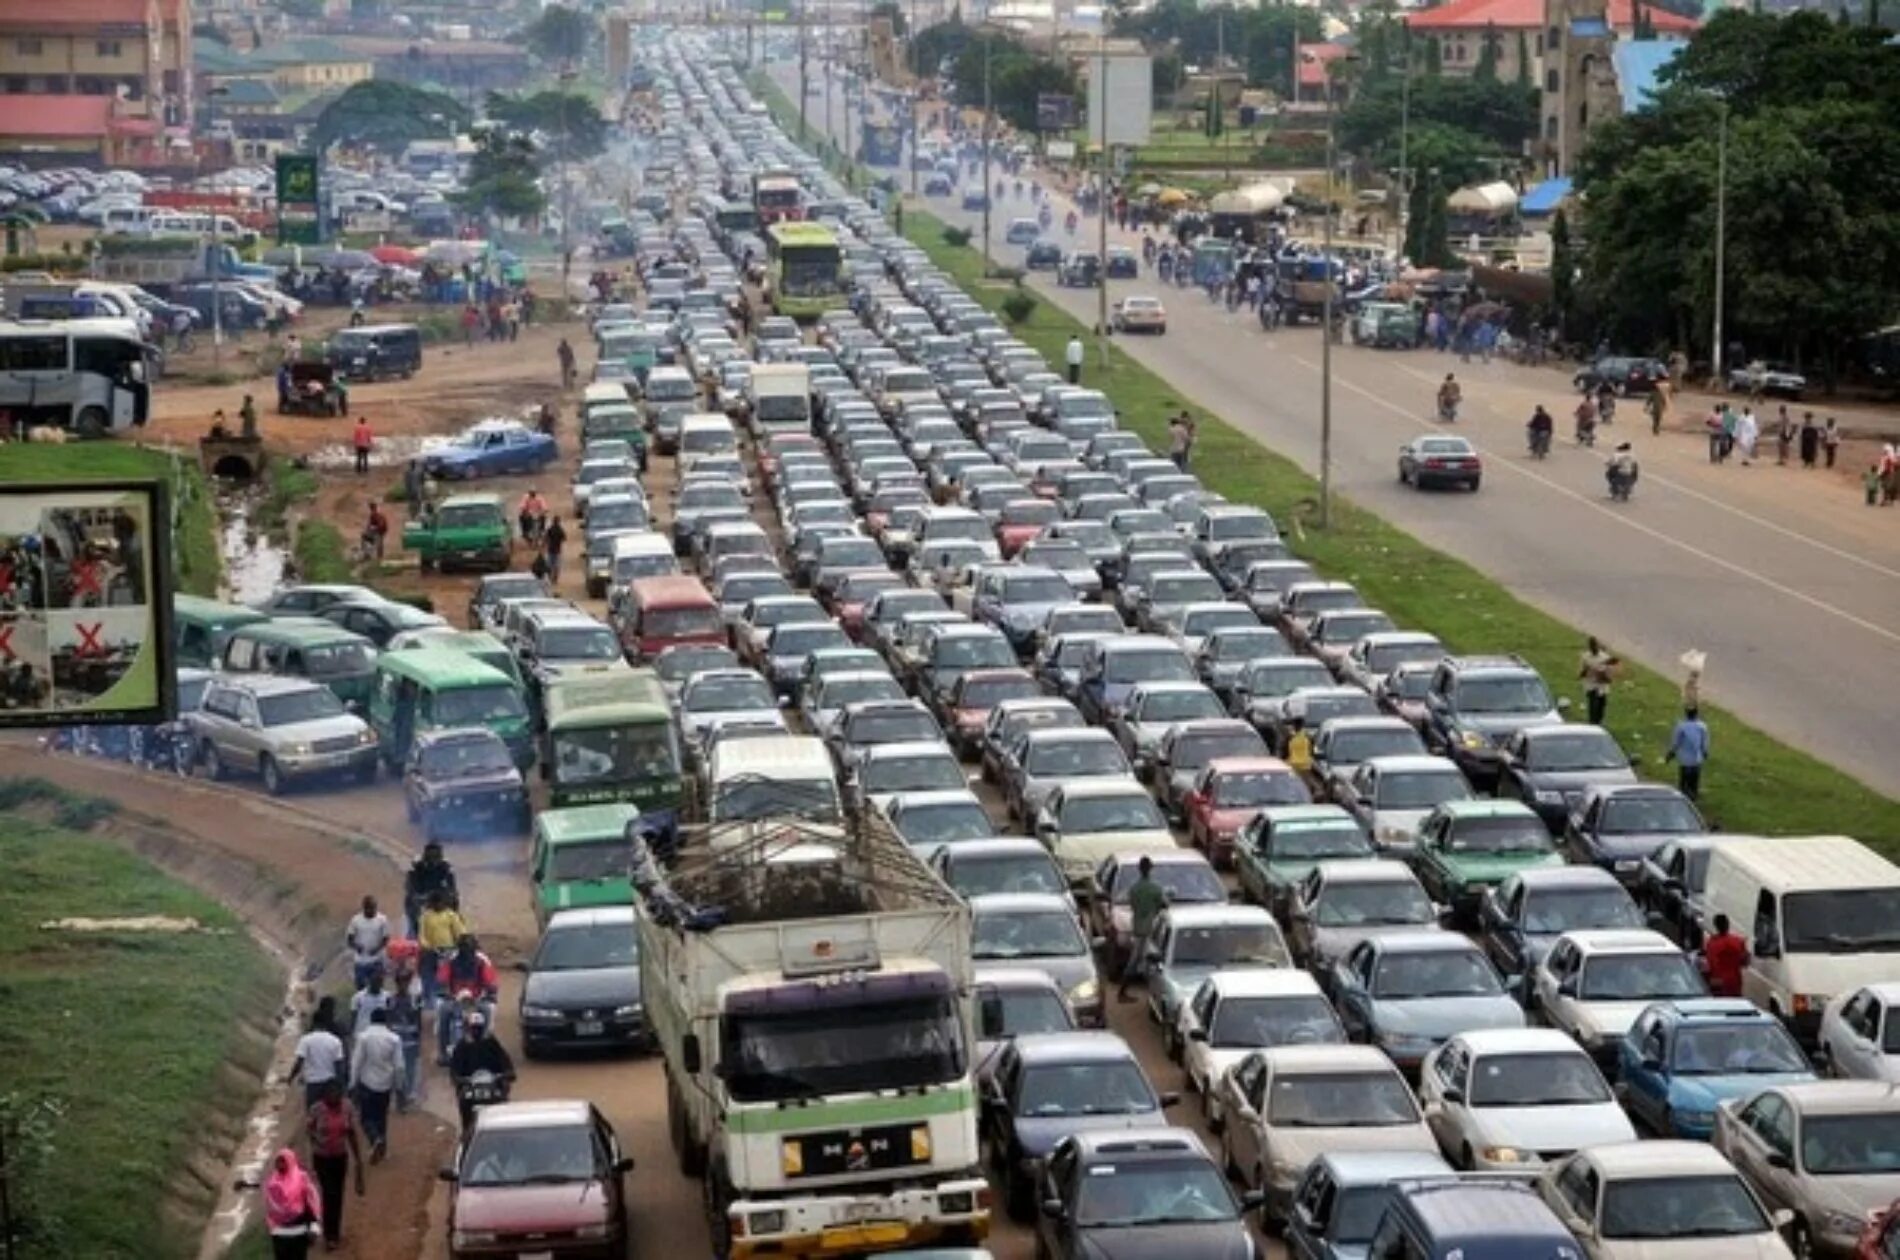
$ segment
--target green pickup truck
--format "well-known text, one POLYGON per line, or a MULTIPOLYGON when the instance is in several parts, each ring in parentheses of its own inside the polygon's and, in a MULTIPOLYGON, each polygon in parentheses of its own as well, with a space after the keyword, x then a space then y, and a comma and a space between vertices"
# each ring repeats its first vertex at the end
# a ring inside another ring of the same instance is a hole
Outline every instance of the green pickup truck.
POLYGON ((492 494, 464 494, 449 497, 405 525, 402 534, 403 549, 418 552, 423 572, 456 568, 506 570, 510 564, 511 532, 501 498, 492 494))
POLYGON ((1451 907, 1454 917, 1467 922, 1474 917, 1485 892, 1517 871, 1565 863, 1545 825, 1535 812, 1518 802, 1499 800, 1463 800, 1441 803, 1420 826, 1412 862, 1423 886, 1435 901, 1451 907))

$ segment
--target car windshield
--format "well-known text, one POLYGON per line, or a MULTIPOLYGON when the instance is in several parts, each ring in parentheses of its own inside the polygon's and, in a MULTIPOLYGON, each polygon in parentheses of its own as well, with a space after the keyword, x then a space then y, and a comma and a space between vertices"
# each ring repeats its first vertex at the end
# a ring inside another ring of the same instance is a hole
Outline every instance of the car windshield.
POLYGON ((1337 730, 1327 742, 1326 761, 1333 766, 1355 765, 1382 756, 1421 755, 1425 752, 1424 744, 1416 732, 1408 727, 1337 730))
POLYGON ((841 538, 829 540, 822 549, 821 566, 828 569, 865 568, 886 569, 887 562, 881 549, 875 541, 864 538, 841 538))
POLYGON ((710 813, 712 821, 719 822, 795 817, 818 823, 837 823, 843 815, 835 785, 829 778, 794 782, 746 776, 719 785, 710 813))
POLYGON ((1766 1234, 1771 1228, 1753 1195, 1735 1174, 1612 1179, 1604 1190, 1600 1218, 1600 1233, 1603 1238, 1639 1240, 1660 1239, 1689 1239, 1766 1234))
POLYGON ((1676 1035, 1672 1063, 1675 1073, 1682 1075, 1725 1075, 1811 1072, 1811 1065, 1785 1028, 1777 1022, 1751 1021, 1743 1023, 1680 1026, 1676 1035))
POLYGON ((1382 999, 1396 1001, 1497 995, 1502 992, 1496 973, 1477 949, 1388 952, 1380 959, 1374 980, 1374 995, 1382 999))
POLYGON ((1194 681, 1193 667, 1184 654, 1177 650, 1138 649, 1111 652, 1105 663, 1103 673, 1105 681, 1113 684, 1165 681, 1194 681))
POLYGON ((545 597, 547 592, 541 580, 530 575, 511 575, 489 579, 480 587, 477 602, 483 607, 490 608, 508 599, 545 597))
POLYGON ((919 806, 906 806, 898 817, 897 826, 906 841, 913 846, 931 846, 988 838, 995 835, 995 829, 981 805, 972 800, 919 806))
POLYGON ((1331 859, 1347 859, 1368 856, 1373 852, 1372 845, 1357 823, 1349 819, 1337 819, 1317 823, 1285 824, 1273 828, 1270 835, 1270 858, 1277 861, 1321 861, 1331 859))
POLYGON ((1460 818, 1453 822, 1446 847, 1450 852, 1467 854, 1540 853, 1551 851, 1553 846, 1549 833, 1540 820, 1534 817, 1501 816, 1460 818))
POLYGON ((1138 1065, 1131 1060, 1099 1060, 1070 1064, 1045 1064, 1028 1066, 1023 1073, 1014 1110, 1021 1116, 1056 1117, 1091 1115, 1113 1115, 1156 1111, 1158 1100, 1138 1065))
POLYGON ((1456 708, 1467 714, 1545 714, 1554 707, 1549 693, 1542 680, 1534 675, 1500 675, 1496 676, 1466 678, 1457 685, 1455 700, 1456 708))
POLYGON ((1072 1031, 1075 1025, 1069 1010, 1056 992, 1044 989, 1016 989, 986 990, 979 984, 980 1038, 989 1039, 1035 1034, 1072 1031))
POLYGON ((1533 771, 1565 772, 1626 769, 1629 763, 1613 738, 1603 732, 1585 732, 1543 733, 1529 741, 1529 766, 1533 771))
POLYGON ((1587 1001, 1631 1002, 1705 995, 1706 989, 1696 969, 1682 953, 1652 953, 1608 954, 1584 960, 1578 987, 1578 998, 1587 1001))
POLYGON ((1640 928, 1646 926, 1643 915, 1629 895, 1618 886, 1586 889, 1540 889, 1529 892, 1526 897, 1521 926, 1526 933, 1545 935, 1581 930, 1640 928))
POLYGON ((1310 617, 1319 613, 1363 607, 1363 597, 1355 590, 1329 589, 1303 592, 1298 595, 1296 602, 1296 612, 1299 617, 1310 617))
POLYGON ((1471 793, 1462 776, 1455 771, 1424 771, 1381 774, 1378 780, 1376 807, 1381 810, 1427 810, 1447 801, 1470 799, 1471 793))
POLYGON ((713 669, 734 668, 738 663, 737 657, 729 648, 708 645, 683 647, 663 652, 654 662, 654 669, 665 682, 681 682, 697 673, 713 669))
POLYGON ((752 1103, 815 1098, 825 1094, 859 1090, 895 1090, 948 1083, 964 1075, 966 1064, 959 1001, 953 996, 920 996, 852 1003, 827 1001, 820 990, 805 1006, 728 1017, 721 1028, 723 1084, 736 1101, 752 1103))
POLYGON ((1279 1046, 1344 1042, 1345 1033, 1328 1002, 1317 994, 1285 997, 1230 997, 1218 1003, 1208 1038, 1209 1045, 1217 1049, 1246 1049, 1279 1046))
POLYGON ((598 1146, 588 1125, 571 1124, 558 1126, 477 1128, 470 1138, 460 1165, 458 1183, 463 1188, 558 1184, 599 1180, 598 1146))
POLYGON ((1212 659, 1222 661, 1241 661, 1280 655, 1286 652, 1287 646, 1278 632, 1265 628, 1247 627, 1239 631, 1231 630, 1213 637, 1207 647, 1212 659))
POLYGON ((1694 834, 1704 830, 1702 819, 1688 801, 1672 793, 1636 793, 1612 797, 1603 807, 1597 828, 1600 834, 1694 834))
POLYGON ((1332 676, 1321 663, 1313 660, 1296 660, 1253 666, 1245 676, 1245 688, 1254 698, 1275 698, 1285 696, 1297 689, 1328 686, 1333 682, 1332 676))
MULTIPOLYGON (((847 742, 861 746, 941 739, 941 732, 933 718, 925 711, 913 709, 907 709, 900 711, 863 715, 851 723, 847 742)), ((954 786, 961 787, 967 786, 961 780, 954 786)))
POLYGON ((753 608, 748 621, 756 629, 763 630, 790 624, 819 624, 827 621, 822 608, 806 597, 794 597, 786 600, 759 604, 753 608))
POLYGON ((439 741, 423 746, 418 754, 418 767, 425 777, 450 777, 510 772, 514 768, 507 747, 497 738, 474 738, 458 737, 439 741))
POLYGON ((1336 1244, 1349 1246, 1366 1244, 1371 1240, 1391 1198, 1391 1191, 1386 1185, 1349 1189, 1340 1194, 1329 1235, 1336 1244))
POLYGON ((801 657, 823 648, 852 646, 844 630, 835 623, 826 622, 821 624, 798 624, 776 628, 770 641, 769 652, 772 657, 801 657))
POLYGON ((1243 923, 1235 924, 1177 927, 1173 931, 1168 963, 1176 967, 1280 966, 1288 964, 1288 956, 1277 932, 1268 924, 1243 923))
POLYGON ((1809 1174, 1821 1176, 1890 1176, 1900 1172, 1900 1116, 1883 1107, 1860 1114, 1807 1116, 1802 1121, 1802 1165, 1809 1174))
POLYGON ((1563 1106, 1606 1103, 1612 1100, 1607 1086, 1588 1056, 1580 1051, 1555 1053, 1492 1054, 1479 1058, 1472 1069, 1469 1102, 1472 1107, 1518 1107, 1563 1106))
POLYGON ((981 960, 1009 960, 1026 958, 1086 956, 1088 945, 1082 937, 1073 914, 1065 910, 1033 911, 980 911, 972 917, 972 957, 981 960))
POLYGON ((549 883, 592 882, 626 878, 630 872, 634 850, 623 836, 614 835, 582 842, 562 844, 552 847, 545 879, 549 883))
POLYGON ((374 668, 375 660, 374 650, 365 644, 349 643, 336 644, 306 648, 303 653, 306 673, 314 679, 362 674, 374 668))
POLYGON ((1796 953, 1900 952, 1900 887, 1876 887, 1793 893, 1783 898, 1783 948, 1796 953))
POLYGON ((1006 583, 1002 597, 1005 606, 1015 606, 1065 603, 1075 598, 1075 591, 1066 580, 1059 576, 1051 574, 1042 576, 1014 578, 1006 583))
POLYGON ((905 694, 895 679, 882 675, 869 677, 841 679, 829 682, 822 689, 818 705, 821 711, 837 710, 849 704, 869 701, 904 700, 905 694))
POLYGON ((1318 642, 1334 646, 1354 643, 1367 634, 1390 630, 1394 628, 1389 617, 1380 612, 1355 612, 1330 615, 1316 628, 1315 637, 1318 642))
MULTIPOLYGON (((649 521, 649 515, 644 505, 632 499, 622 501, 590 505, 587 527, 591 534, 606 535, 614 531, 643 529, 649 521)), ((602 552, 590 546, 590 553, 603 555, 611 554, 611 546, 602 552)))
POLYGON ((1043 694, 1033 680, 1026 675, 968 680, 959 691, 959 707, 970 709, 989 709, 1006 700, 1036 698, 1043 694))
POLYGON ((565 786, 631 778, 646 780, 671 778, 680 772, 679 754, 670 722, 658 721, 650 723, 564 730, 552 736, 554 779, 565 786))
POLYGON ((683 706, 687 712, 696 714, 776 709, 776 699, 770 687, 764 680, 753 676, 731 676, 702 680, 691 685, 683 700, 683 706))
POLYGON ((1365 1127, 1416 1124, 1421 1117, 1410 1090, 1396 1070, 1376 1074, 1368 1072, 1303 1074, 1274 1078, 1267 1108, 1268 1126, 1298 1128, 1365 1127))
POLYGON ((540 660, 578 660, 609 661, 621 659, 622 653, 618 638, 604 626, 544 629, 538 638, 537 651, 540 660))
POLYGON ((1001 512, 1002 524, 1014 526, 1042 526, 1059 519, 1059 508, 1052 502, 1041 500, 1013 500, 1005 504, 1001 512))
POLYGON ((1068 893, 1067 881, 1045 853, 956 858, 953 853, 948 872, 954 890, 966 897, 995 893, 1068 893))
POLYGON ((496 684, 457 688, 438 691, 433 696, 433 724, 440 727, 484 724, 526 717, 526 709, 518 690, 510 684, 496 684))
POLYGON ((1158 692, 1143 697, 1133 715, 1135 721, 1143 723, 1170 724, 1176 722, 1206 718, 1218 718, 1226 716, 1218 698, 1204 688, 1188 690, 1158 692))
POLYGON ((1213 805, 1223 809, 1257 808, 1273 805, 1307 804, 1311 798, 1308 790, 1300 779, 1290 771, 1251 771, 1219 775, 1213 786, 1213 805))
POLYGON ((1325 887, 1314 910, 1316 920, 1321 927, 1337 927, 1424 924, 1436 922, 1436 917, 1432 903, 1415 880, 1380 879, 1376 880, 1334 882, 1325 887))
POLYGON ((578 970, 636 966, 638 961, 637 939, 632 923, 552 929, 544 937, 531 963, 531 972, 578 970))
POLYGON ((1082 1181, 1075 1206, 1075 1224, 1091 1230, 1141 1226, 1230 1222, 1236 1220, 1236 1204, 1217 1170, 1203 1160, 1144 1162, 1134 1166, 1090 1165, 1082 1181))
POLYGON ((1030 544, 1021 553, 1022 562, 1061 571, 1081 570, 1089 567, 1090 563, 1080 545, 1069 541, 1049 540, 1030 544))
POLYGON ((1221 591, 1213 579, 1202 575, 1170 575, 1156 578, 1148 584, 1147 595, 1151 604, 1163 606, 1217 600, 1221 598, 1221 591))
POLYGON ((885 793, 963 788, 966 782, 963 770, 953 756, 945 753, 878 757, 867 760, 862 766, 861 785, 866 792, 885 793))
POLYGON ((1119 746, 1111 739, 1096 738, 1062 738, 1032 742, 1025 757, 1024 770, 1031 776, 1059 778, 1125 774, 1129 768, 1119 746))
POLYGON ((1400 664, 1408 662, 1436 660, 1444 655, 1444 649, 1436 643, 1399 643, 1381 645, 1369 648, 1366 655, 1366 666, 1371 673, 1379 675, 1388 673, 1400 664))
POLYGON ((990 668, 1013 667, 1018 663, 1015 654, 1002 635, 982 635, 960 636, 940 639, 935 649, 932 664, 938 668, 990 668))
MULTIPOLYGON (((1227 892, 1218 875, 1203 861, 1165 861, 1151 864, 1150 881, 1160 886, 1170 905, 1224 903, 1227 899, 1227 892)), ((1121 866, 1112 876, 1114 905, 1128 905, 1133 887, 1138 879, 1137 863, 1129 862, 1121 866)))
POLYGON ((308 689, 257 697, 257 706, 261 723, 264 727, 276 727, 342 716, 345 711, 342 702, 326 688, 312 687, 308 689))
POLYGON ((1429 693, 1431 682, 1431 672, 1424 670, 1397 670, 1388 678, 1385 690, 1387 695, 1402 700, 1424 700, 1429 693))

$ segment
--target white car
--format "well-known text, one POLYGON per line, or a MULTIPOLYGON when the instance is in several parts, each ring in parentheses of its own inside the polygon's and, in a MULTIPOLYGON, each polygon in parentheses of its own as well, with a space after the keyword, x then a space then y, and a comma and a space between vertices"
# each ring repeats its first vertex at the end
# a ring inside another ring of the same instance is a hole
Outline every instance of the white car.
POLYGON ((1556 1028, 1503 1029, 1463 1032, 1429 1054, 1421 1064, 1419 1092, 1427 1122, 1446 1158, 1456 1166, 1479 1171, 1519 1170, 1558 1159, 1579 1149, 1611 1142, 1635 1141, 1636 1131, 1589 1054, 1556 1028))
POLYGON ((1471 788, 1454 762, 1444 757, 1408 755, 1375 757, 1359 764, 1348 779, 1333 784, 1334 799, 1360 820, 1379 848, 1401 857, 1409 855, 1415 845, 1417 829, 1434 809, 1445 801, 1471 799, 1471 788))
POLYGON ((1312 976, 1301 969, 1246 969, 1217 972, 1203 981, 1194 996, 1180 1006, 1176 1026, 1188 1088, 1200 1095, 1210 1128, 1217 1132, 1224 1121, 1218 1090, 1227 1073, 1252 1051, 1286 1045, 1344 1044, 1348 1039, 1343 1027, 1312 976))
POLYGON ((1581 1151, 1548 1168, 1537 1181, 1540 1194, 1583 1246, 1585 1256, 1592 1260, 1789 1260, 1793 1254, 1777 1230, 1793 1218, 1787 1211, 1771 1214, 1745 1180, 1722 1154, 1701 1141, 1663 1140, 1599 1146, 1581 1151))
POLYGON ((1561 936, 1528 977, 1526 1006, 1553 1027, 1568 1033, 1606 1067, 1615 1063, 1619 1043, 1639 1014, 1653 1002, 1708 996, 1707 988, 1695 966, 1676 945, 1655 931, 1644 929, 1574 931, 1561 936))
POLYGON ((1819 1032, 1819 1047, 1831 1073, 1839 1077, 1877 1080, 1900 1085, 1900 982, 1869 985, 1835 997, 1825 1009, 1819 1032))

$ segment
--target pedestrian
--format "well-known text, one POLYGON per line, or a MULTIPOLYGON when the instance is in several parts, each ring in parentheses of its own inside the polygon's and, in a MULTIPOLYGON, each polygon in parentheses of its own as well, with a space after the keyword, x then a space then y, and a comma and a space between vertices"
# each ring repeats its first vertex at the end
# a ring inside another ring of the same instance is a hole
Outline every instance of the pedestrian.
POLYGON ((1760 434, 1759 423, 1751 406, 1744 408, 1735 423, 1734 444, 1740 450, 1742 466, 1751 466, 1754 459, 1760 434))
POLYGON ((373 444, 373 432, 366 417, 359 415, 352 432, 352 445, 354 453, 355 470, 359 475, 367 473, 373 444))
POLYGON ((1799 432, 1799 450, 1801 462, 1804 469, 1813 469, 1816 465, 1819 451, 1821 431, 1811 411, 1804 411, 1799 432))
POLYGON ((257 409, 252 395, 245 394, 239 410, 240 422, 240 436, 247 441, 256 441, 259 437, 259 425, 257 409))
POLYGON ((1138 879, 1130 888, 1128 898, 1131 920, 1128 954, 1121 974, 1117 1000, 1124 1003, 1132 1001, 1128 990, 1132 980, 1145 976, 1148 941, 1160 914, 1167 906, 1167 891, 1152 877, 1153 863, 1151 858, 1145 855, 1138 861, 1138 879))
POLYGON ((1743 997, 1743 972, 1750 958, 1750 949, 1741 936, 1733 931, 1729 917, 1724 913, 1716 913, 1712 921, 1713 933, 1703 942, 1700 961, 1711 996, 1737 998, 1743 997))
POLYGON ((1072 335, 1066 347, 1065 354, 1068 382, 1072 385, 1079 385, 1085 353, 1083 343, 1079 335, 1072 335))
POLYGON ((313 1106, 326 1086, 338 1080, 347 1063, 344 1045, 334 1026, 334 999, 326 997, 318 1006, 308 1029, 296 1045, 293 1062, 287 1080, 294 1085, 300 1078, 304 1085, 306 1106, 313 1106))
POLYGON ((472 348, 481 319, 480 312, 471 301, 465 305, 461 317, 461 323, 465 339, 465 347, 472 348))
POLYGON ((365 986, 371 972, 384 968, 387 947, 392 936, 388 917, 379 911, 375 896, 364 895, 360 912, 351 918, 346 928, 345 943, 352 953, 354 987, 360 989, 365 986))
POLYGON ((313 1235, 321 1231, 322 1203, 317 1184, 305 1170, 294 1151, 287 1147, 275 1153, 261 1187, 266 1228, 271 1240, 273 1260, 303 1260, 308 1254, 313 1235))
POLYGON ((561 371, 563 389, 571 389, 575 383, 576 362, 575 351, 564 337, 557 348, 557 355, 561 371))
POLYGON ((1777 449, 1777 466, 1787 466, 1797 433, 1797 427, 1785 404, 1779 407, 1775 437, 1777 449))
POLYGON ((320 1221, 326 1249, 335 1251, 341 1244, 345 1182, 354 1167, 354 1190, 359 1199, 365 1194, 357 1109, 348 1101, 341 1080, 333 1080, 326 1084, 320 1096, 307 1112, 306 1130, 311 1152, 311 1160, 320 1192, 320 1221))
POLYGON ((357 1036, 351 1058, 351 1079, 354 1083, 363 1131, 370 1144, 369 1162, 381 1162, 387 1152, 388 1118, 392 1097, 405 1078, 405 1059, 401 1040, 389 1026, 389 1011, 380 1006, 370 1012, 368 1025, 357 1036))
POLYGON ((1313 767, 1313 743, 1311 735, 1306 728, 1303 718, 1296 717, 1291 720, 1286 743, 1285 758, 1287 765, 1302 778, 1310 777, 1313 767))
POLYGON ((405 465, 403 482, 405 502, 411 519, 419 519, 423 492, 424 479, 420 459, 411 458, 405 465))
POLYGON ((1721 461, 1726 462, 1734 452, 1739 421, 1739 413, 1729 404, 1725 402, 1721 406, 1723 434, 1721 461))
POLYGON ((287 359, 279 364, 275 375, 279 413, 287 412, 290 406, 293 384, 290 363, 287 359))
POLYGON ((1678 784, 1681 791, 1692 801, 1699 799, 1702 772, 1710 753, 1710 733, 1695 706, 1686 707, 1682 719, 1675 725, 1664 760, 1675 762, 1678 768, 1678 784))
POLYGON ((1881 491, 1880 502, 1882 506, 1892 506, 1896 501, 1900 501, 1900 453, 1891 442, 1884 446, 1878 466, 1880 475, 1881 491))
POLYGON ((293 332, 286 339, 283 349, 283 363, 289 364, 301 361, 303 348, 300 336, 293 332))
POLYGON ((1709 445, 1708 452, 1710 464, 1719 464, 1724 460, 1727 432, 1725 406, 1719 405, 1712 410, 1704 423, 1709 445))
POLYGON ((544 532, 544 544, 550 588, 558 587, 561 572, 562 554, 566 538, 566 532, 559 516, 553 516, 544 532))
POLYGON ((406 957, 398 964, 385 1015, 387 1026, 397 1036, 402 1048, 403 1074, 398 1100, 399 1109, 406 1112, 420 1100, 420 1042, 425 1001, 422 982, 415 969, 415 961, 406 957))
POLYGON ((1841 438, 1836 419, 1829 416, 1825 421, 1821 437, 1825 467, 1831 469, 1835 468, 1841 438))
POLYGON ((360 1038, 369 1026, 371 1016, 375 1011, 386 1007, 389 999, 385 984, 387 972, 379 965, 371 971, 364 984, 351 995, 350 1000, 352 1041, 360 1038))
POLYGON ((1882 487, 1878 462, 1870 464, 1863 476, 1863 483, 1865 502, 1867 506, 1878 506, 1882 487))
POLYGON ((1185 411, 1180 414, 1170 418, 1168 422, 1169 441, 1170 445, 1169 457, 1179 470, 1183 472, 1187 471, 1193 438, 1192 421, 1185 411))
POLYGON ((1591 725, 1599 725, 1603 723, 1615 670, 1621 661, 1601 646, 1595 636, 1590 636, 1581 658, 1579 676, 1583 681, 1588 715, 1587 720, 1591 725))

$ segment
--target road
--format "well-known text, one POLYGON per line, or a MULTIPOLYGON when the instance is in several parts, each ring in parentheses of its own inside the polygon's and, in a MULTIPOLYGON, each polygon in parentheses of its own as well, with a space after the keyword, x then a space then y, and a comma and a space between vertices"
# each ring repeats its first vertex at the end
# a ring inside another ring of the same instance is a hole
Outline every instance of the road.
MULTIPOLYGON (((1336 491, 1495 578, 1520 597, 1672 677, 1684 650, 1701 648, 1710 660, 1703 693, 1756 726, 1841 768, 1888 795, 1900 796, 1900 759, 1892 755, 1893 714, 1900 697, 1900 534, 1887 513, 1867 510, 1849 476, 1774 467, 1770 441, 1767 462, 1710 466, 1699 430, 1649 438, 1628 403, 1606 436, 1634 440, 1644 471, 1634 502, 1612 505, 1605 494, 1601 457, 1560 440, 1548 461, 1533 464, 1524 450, 1524 422, 1538 402, 1548 406, 1564 435, 1575 398, 1559 371, 1341 345, 1333 355, 1333 472, 1336 491), (1404 440, 1439 427, 1432 417, 1434 392, 1447 371, 1458 374, 1466 402, 1458 429, 1480 447, 1488 473, 1479 496, 1416 493, 1396 483, 1396 452, 1404 440)), ((1319 332, 1311 326, 1265 334, 1249 314, 1229 314, 1192 291, 1169 289, 1166 336, 1121 339, 1122 350, 1178 387, 1186 398, 1317 474, 1321 385, 1319 332)), ((1039 295, 1091 326, 1097 321, 1097 293, 1059 288, 1042 273, 1028 281, 1039 295)), ((1014 266, 1018 251, 1001 243, 1010 218, 1032 214, 1027 198, 1009 197, 991 209, 994 256, 1014 266)), ((956 197, 924 200, 931 214, 981 235, 981 215, 962 212, 956 197)), ((1111 283, 1109 297, 1162 291, 1147 278, 1111 283)), ((773 65, 775 81, 796 100, 796 66, 773 65)), ((841 97, 829 114, 842 144, 846 117, 841 97)), ((1079 231, 1080 246, 1093 249, 1097 228, 1091 219, 1079 231)), ((821 127, 827 114, 815 93, 807 119, 821 127)), ((1139 234, 1110 230, 1110 241, 1138 245, 1139 234)), ((1678 409, 1698 417, 1707 410, 1690 397, 1678 409)))

